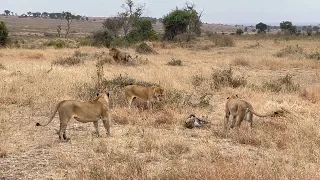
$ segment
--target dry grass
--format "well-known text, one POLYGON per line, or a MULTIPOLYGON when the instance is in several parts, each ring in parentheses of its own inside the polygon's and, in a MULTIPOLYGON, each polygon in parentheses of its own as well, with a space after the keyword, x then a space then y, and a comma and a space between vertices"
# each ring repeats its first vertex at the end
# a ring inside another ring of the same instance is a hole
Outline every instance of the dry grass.
MULTIPOLYGON (((213 179, 288 179, 315 179, 319 177, 320 146, 318 126, 319 103, 309 101, 298 95, 296 91, 282 90, 278 92, 265 91, 249 87, 263 87, 263 82, 281 82, 284 86, 297 85, 305 88, 319 78, 319 61, 311 60, 304 56, 297 59, 288 59, 288 56, 276 57, 272 55, 289 46, 295 47, 297 43, 306 52, 316 52, 320 46, 319 41, 299 40, 284 41, 276 45, 273 40, 259 40, 260 45, 256 46, 256 40, 238 40, 230 47, 214 47, 208 50, 199 52, 168 43, 162 45, 155 43, 153 47, 159 54, 142 55, 143 59, 149 59, 149 63, 136 66, 126 66, 103 62, 102 84, 111 89, 111 136, 107 138, 100 122, 101 137, 95 137, 93 124, 83 124, 71 119, 67 130, 72 140, 67 143, 60 143, 56 131, 59 126, 58 116, 46 127, 35 127, 35 122, 43 122, 47 120, 57 102, 64 99, 89 99, 93 96, 97 79, 97 54, 109 51, 103 48, 81 47, 76 53, 74 49, 0 49, 0 62, 6 67, 0 71, 1 82, 0 95, 0 178, 13 179, 213 179), (249 132, 247 123, 243 122, 241 128, 223 132, 224 105, 229 94, 239 94, 241 98, 248 100, 257 112, 267 112, 282 107, 291 112, 282 117, 262 118, 254 117, 253 130, 249 132), (124 85, 131 82, 160 85, 166 89, 166 101, 154 109, 127 108, 124 102, 122 89, 124 85), (207 114, 212 127, 203 129, 185 129, 181 124, 191 112, 201 116, 207 114), (57 59, 57 54, 61 57, 76 57, 83 59, 83 63, 76 66, 55 66, 49 71, 52 61, 57 59), (167 66, 167 60, 172 58, 183 59, 183 67, 167 66), (246 83, 242 85, 236 82, 237 77, 245 77, 246 83), (230 64, 234 65, 230 77, 230 64), (219 90, 214 89, 215 83, 219 85, 219 90), (256 47, 243 48, 252 45, 256 47)), ((198 47, 212 44, 212 40, 196 41, 198 47)), ((134 54, 135 49, 128 49, 129 54, 134 54)))

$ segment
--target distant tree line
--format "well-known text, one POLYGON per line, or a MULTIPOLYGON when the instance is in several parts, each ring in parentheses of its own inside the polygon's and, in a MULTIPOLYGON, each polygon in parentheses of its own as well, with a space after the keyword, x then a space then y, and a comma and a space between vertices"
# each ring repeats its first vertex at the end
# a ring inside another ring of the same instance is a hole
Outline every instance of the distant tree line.
MULTIPOLYGON (((64 12, 60 12, 56 13, 56 12, 51 13, 47 12, 33 12, 29 11, 25 14, 22 14, 18 17, 22 18, 27 17, 42 18, 59 19, 65 19, 64 14, 64 12)), ((89 19, 88 17, 80 15, 76 15, 72 14, 72 19, 79 20, 84 20, 88 21, 89 19)), ((14 16, 14 12, 13 12, 9 10, 4 10, 4 15, 9 16, 14 16)))

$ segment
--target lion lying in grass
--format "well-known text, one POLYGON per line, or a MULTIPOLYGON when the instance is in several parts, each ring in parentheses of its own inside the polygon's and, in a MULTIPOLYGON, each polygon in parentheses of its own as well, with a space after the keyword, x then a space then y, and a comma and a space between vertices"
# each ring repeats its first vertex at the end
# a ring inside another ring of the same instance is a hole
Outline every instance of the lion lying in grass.
POLYGON ((120 63, 120 62, 125 63, 129 62, 130 57, 132 59, 131 55, 125 52, 122 52, 116 48, 111 48, 109 51, 109 55, 112 56, 115 62, 120 63))
POLYGON ((109 123, 110 119, 109 114, 109 91, 105 90, 99 94, 93 101, 89 101, 83 102, 75 100, 64 100, 58 103, 52 115, 47 123, 43 125, 39 123, 36 123, 36 126, 47 126, 53 119, 58 110, 60 121, 60 129, 58 133, 60 140, 69 140, 66 134, 66 130, 68 122, 73 118, 80 122, 86 123, 89 122, 93 122, 97 135, 100 136, 99 131, 98 124, 98 120, 101 119, 103 123, 106 130, 107 135, 110 135, 110 130, 109 123))

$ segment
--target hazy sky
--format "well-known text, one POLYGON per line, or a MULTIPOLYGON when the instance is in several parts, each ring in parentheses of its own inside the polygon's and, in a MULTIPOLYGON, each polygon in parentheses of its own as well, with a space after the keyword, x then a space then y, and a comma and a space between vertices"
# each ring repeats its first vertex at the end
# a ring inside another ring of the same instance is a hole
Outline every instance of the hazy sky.
MULTIPOLYGON (((259 22, 270 23, 277 23, 286 20, 291 21, 295 24, 304 23, 320 23, 320 0, 194 0, 192 1, 188 1, 195 3, 197 10, 203 11, 202 21, 210 23, 240 24, 251 23, 255 24, 259 22)), ((91 16, 113 16, 122 11, 121 6, 125 0, 0 0, 0 11, 7 9, 19 14, 29 12, 27 11, 37 12, 55 12, 70 11, 76 14, 91 16)), ((183 7, 185 0, 135 0, 136 3, 145 3, 147 10, 144 16, 161 17, 177 7, 183 7)))

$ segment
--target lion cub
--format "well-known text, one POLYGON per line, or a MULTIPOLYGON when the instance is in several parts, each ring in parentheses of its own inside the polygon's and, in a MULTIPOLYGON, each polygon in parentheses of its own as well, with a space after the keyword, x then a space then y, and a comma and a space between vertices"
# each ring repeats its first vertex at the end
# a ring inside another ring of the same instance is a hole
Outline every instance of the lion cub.
POLYGON ((164 98, 164 89, 161 87, 155 86, 151 86, 147 87, 136 85, 129 85, 124 88, 124 92, 126 100, 127 103, 129 107, 131 107, 132 101, 135 97, 137 97, 145 101, 147 101, 147 105, 149 109, 151 105, 151 104, 157 101, 158 102, 163 100, 164 98))
POLYGON ((235 125, 239 127, 244 119, 248 121, 250 126, 250 129, 252 129, 252 126, 253 114, 260 117, 265 117, 283 114, 283 110, 279 110, 274 112, 272 112, 265 114, 261 114, 254 111, 252 105, 248 102, 241 99, 239 99, 238 95, 231 95, 233 96, 226 98, 228 99, 226 103, 225 114, 225 119, 224 126, 226 130, 228 127, 229 118, 230 114, 232 117, 231 126, 230 126, 232 129, 235 125))

